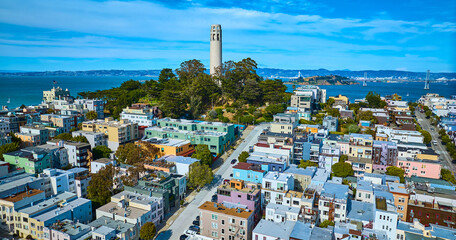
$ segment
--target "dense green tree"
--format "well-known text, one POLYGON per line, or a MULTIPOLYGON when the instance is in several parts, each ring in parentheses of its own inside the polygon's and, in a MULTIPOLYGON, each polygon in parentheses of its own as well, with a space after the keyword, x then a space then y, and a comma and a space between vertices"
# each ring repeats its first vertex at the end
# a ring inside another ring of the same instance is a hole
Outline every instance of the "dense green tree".
POLYGON ((276 103, 281 103, 283 102, 283 98, 286 91, 286 87, 281 80, 278 79, 274 80, 268 79, 259 82, 259 87, 260 85, 263 95, 263 99, 265 103, 273 104, 276 103))
POLYGON ((394 166, 390 166, 386 168, 386 175, 395 176, 399 177, 401 183, 404 183, 404 176, 405 172, 404 169, 394 166))
POLYGON ((340 162, 334 164, 332 167, 332 172, 336 177, 340 177, 344 178, 348 176, 353 176, 354 172, 351 164, 350 163, 342 162, 338 161, 340 162))
POLYGON ((110 158, 110 154, 112 153, 112 150, 106 146, 102 145, 98 145, 100 146, 97 146, 92 149, 93 157, 94 160, 101 158, 110 158))
POLYGON ((344 154, 340 156, 339 161, 340 162, 344 162, 348 160, 348 156, 344 154))
POLYGON ((426 118, 428 118, 432 116, 432 111, 427 111, 425 112, 426 118))
POLYGON ((377 120, 373 114, 373 112, 371 111, 361 111, 363 112, 359 112, 358 115, 359 120, 371 121, 372 123, 376 123, 377 121, 377 120))
POLYGON ((132 165, 136 163, 144 161, 141 158, 141 153, 140 149, 136 144, 132 143, 128 143, 124 145, 120 145, 115 153, 116 159, 117 157, 118 162, 132 165))
POLYGON ((370 91, 366 96, 365 98, 367 102, 369 107, 374 108, 383 108, 386 106, 386 102, 381 100, 381 99, 380 95, 374 92, 370 91))
POLYGON ((456 184, 456 180, 454 175, 453 174, 450 170, 444 169, 442 167, 440 175, 442 179, 453 184, 456 184))
POLYGON ((118 171, 113 165, 108 165, 102 168, 95 174, 93 174, 88 186, 87 189, 88 198, 94 202, 98 206, 104 205, 109 202, 111 197, 114 193, 114 184, 117 180, 115 177, 118 171))
POLYGON ((252 104, 256 104, 262 101, 262 90, 257 81, 253 79, 247 79, 245 83, 243 91, 241 96, 247 103, 252 104))
POLYGON ((21 142, 22 144, 22 139, 16 136, 17 135, 13 132, 11 132, 10 131, 9 136, 11 136, 11 139, 12 143, 17 143, 20 147, 21 142))
POLYGON ((339 109, 335 108, 328 108, 326 111, 326 113, 330 116, 339 118, 337 117, 340 117, 340 113, 339 109))
POLYGON ((138 89, 141 87, 141 83, 138 81, 136 81, 131 79, 127 81, 126 81, 121 84, 120 88, 127 91, 130 91, 138 89))
POLYGON ((244 151, 242 152, 241 152, 238 158, 238 161, 241 162, 247 162, 247 159, 250 155, 248 152, 244 151))
POLYGON ((20 146, 19 143, 13 142, 11 143, 5 144, 1 146, 0 147, 0 160, 3 161, 4 159, 3 154, 16 151, 18 150, 20 146))
POLYGON ((147 222, 141 227, 140 232, 140 239, 145 240, 153 240, 156 234, 156 227, 154 223, 152 222, 147 222))
POLYGON ((432 140, 432 136, 431 135, 428 131, 424 130, 421 130, 420 132, 423 137, 424 137, 423 142, 426 144, 430 144, 432 140))
POLYGON ((324 221, 320 223, 319 227, 322 228, 327 228, 329 226, 335 226, 335 223, 329 220, 324 220, 324 221))
POLYGON ((120 177, 120 179, 123 185, 132 187, 137 185, 138 181, 140 177, 146 170, 144 167, 144 165, 141 161, 140 163, 136 163, 133 167, 129 167, 127 170, 127 174, 120 177))
POLYGON ((162 89, 163 89, 165 84, 172 79, 175 79, 176 77, 176 75, 174 74, 172 69, 168 68, 163 68, 165 69, 162 69, 159 76, 158 81, 159 84, 162 85, 162 89))
POLYGON ((306 169, 308 167, 318 167, 318 164, 309 160, 301 160, 299 166, 298 164, 298 168, 302 168, 306 169))
POLYGON ((274 115, 278 113, 283 113, 286 109, 286 105, 284 104, 271 104, 265 108, 265 112, 263 116, 267 121, 272 121, 273 119, 273 115, 274 115))
POLYGON ((72 136, 71 141, 78 142, 89 143, 88 139, 84 136, 75 136, 77 137, 73 137, 72 136))
POLYGON ((356 124, 349 124, 347 127, 348 134, 349 133, 359 133, 360 131, 359 125, 358 127, 356 124))
POLYGON ((200 160, 202 164, 210 166, 211 165, 213 160, 213 156, 208 147, 209 146, 204 144, 200 144, 195 147, 195 152, 192 156, 192 157, 200 160))
POLYGON ((97 112, 93 111, 88 111, 90 112, 87 112, 85 117, 86 117, 87 120, 94 120, 98 118, 98 116, 97 112))
POLYGON ((68 133, 62 133, 58 135, 53 139, 56 139, 70 141, 72 140, 72 134, 68 133))
POLYGON ((200 188, 212 182, 213 178, 213 173, 211 169, 208 165, 204 164, 199 163, 201 162, 196 162, 192 164, 191 163, 188 179, 189 177, 189 185, 195 188, 200 188))
POLYGON ((160 100, 161 102, 162 109, 166 116, 169 117, 174 118, 178 118, 182 116, 186 109, 186 105, 187 105, 185 98, 185 96, 179 91, 168 90, 164 90, 161 94, 160 100))
POLYGON ((362 133, 367 134, 371 135, 375 140, 376 131, 370 128, 367 129, 362 133))
POLYGON ((199 60, 194 59, 186 61, 185 61, 181 63, 179 68, 175 70, 177 74, 178 74, 180 82, 183 84, 184 88, 189 87, 193 84, 194 79, 199 75, 204 73, 206 69, 205 70, 204 64, 199 60))
POLYGON ((354 114, 358 114, 357 113, 360 108, 359 104, 355 103, 350 103, 349 105, 349 109, 352 110, 353 110, 354 114))

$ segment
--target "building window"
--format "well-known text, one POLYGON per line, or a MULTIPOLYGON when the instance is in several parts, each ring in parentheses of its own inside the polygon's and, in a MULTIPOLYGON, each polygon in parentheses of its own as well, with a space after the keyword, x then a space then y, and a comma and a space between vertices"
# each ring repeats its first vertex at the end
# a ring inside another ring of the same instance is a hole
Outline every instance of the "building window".
POLYGON ((212 237, 218 237, 218 232, 216 231, 212 231, 212 235, 211 233, 212 237))
POLYGON ((214 214, 212 214, 212 218, 211 216, 212 220, 218 220, 218 215, 214 214))
POLYGON ((212 222, 212 228, 214 229, 218 229, 218 224, 216 222, 212 222))

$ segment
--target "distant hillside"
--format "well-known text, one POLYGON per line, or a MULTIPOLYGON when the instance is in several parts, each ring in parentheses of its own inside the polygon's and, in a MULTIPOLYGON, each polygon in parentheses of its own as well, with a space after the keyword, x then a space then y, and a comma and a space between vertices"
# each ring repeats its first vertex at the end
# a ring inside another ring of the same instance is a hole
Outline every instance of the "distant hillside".
MULTIPOLYGON (((374 71, 372 70, 361 71, 339 70, 328 70, 324 69, 310 70, 290 70, 267 68, 259 68, 256 73, 265 78, 280 78, 286 81, 291 81, 295 80, 300 72, 302 77, 325 76, 335 75, 352 79, 362 78, 366 72, 368 78, 381 78, 402 79, 425 80, 426 72, 411 72, 407 71, 385 70, 374 71)), ((23 72, 2 70, 0 72, 0 76, 95 76, 105 76, 150 77, 157 77, 161 70, 100 70, 78 71, 54 71, 32 72, 23 72)), ((438 79, 442 78, 451 79, 456 79, 456 73, 435 73, 431 72, 431 79, 438 79)))
POLYGON ((292 83, 300 85, 345 85, 358 84, 358 82, 353 81, 346 77, 342 77, 337 75, 330 75, 326 76, 313 76, 304 78, 300 77, 295 80, 289 82, 292 83))

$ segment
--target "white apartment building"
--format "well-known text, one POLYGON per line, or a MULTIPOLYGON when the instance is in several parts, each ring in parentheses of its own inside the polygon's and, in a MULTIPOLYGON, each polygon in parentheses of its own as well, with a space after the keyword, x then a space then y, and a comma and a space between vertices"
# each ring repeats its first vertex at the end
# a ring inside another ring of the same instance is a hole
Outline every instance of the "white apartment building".
POLYGON ((394 199, 392 202, 390 199, 382 198, 376 198, 375 202, 375 212, 374 225, 374 229, 383 230, 387 232, 388 240, 396 240, 396 235, 398 216, 397 209, 394 204, 394 199))
POLYGON ((266 207, 266 214, 265 219, 270 221, 277 222, 293 221, 297 221, 299 216, 300 210, 300 208, 296 207, 282 205, 271 203, 269 203, 266 207))
POLYGON ((294 179, 292 174, 281 173, 277 172, 269 172, 262 178, 262 201, 264 205, 271 203, 279 204, 283 204, 285 196, 288 190, 294 190, 294 179))
POLYGON ((120 115, 121 119, 125 119, 130 121, 131 122, 136 123, 140 126, 145 126, 150 127, 156 125, 156 117, 154 113, 154 112, 158 111, 156 110, 158 109, 147 104, 136 103, 138 104, 134 104, 130 107, 125 108, 120 115))
POLYGON ((72 132, 72 136, 74 137, 81 136, 87 137, 86 138, 91 146, 92 149, 98 146, 107 146, 107 140, 105 135, 101 132, 95 132, 85 131, 79 130, 81 131, 76 131, 72 132))
POLYGON ((348 186, 346 185, 339 184, 327 182, 323 185, 319 201, 318 209, 319 211, 320 222, 327 220, 335 222, 345 222, 347 218, 347 213, 348 191, 348 186))
POLYGON ((52 194, 55 195, 65 192, 69 192, 76 193, 76 190, 74 173, 72 172, 67 171, 59 169, 51 169, 47 168, 49 169, 44 169, 42 174, 40 174, 40 177, 49 177, 51 186, 52 194))

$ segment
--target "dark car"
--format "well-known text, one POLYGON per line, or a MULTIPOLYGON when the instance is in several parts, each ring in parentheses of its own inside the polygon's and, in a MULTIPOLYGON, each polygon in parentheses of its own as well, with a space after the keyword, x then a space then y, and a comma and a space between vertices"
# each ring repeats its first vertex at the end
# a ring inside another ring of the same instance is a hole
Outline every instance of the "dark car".
POLYGON ((231 162, 231 164, 235 164, 237 160, 235 159, 234 158, 231 162))
POLYGON ((180 236, 180 240, 185 240, 189 237, 187 235, 183 234, 180 236))
POLYGON ((198 216, 200 215, 196 216, 196 220, 200 221, 198 220, 200 220, 200 216, 198 216))
POLYGON ((189 230, 196 231, 194 232, 200 233, 200 228, 197 226, 193 225, 189 227, 189 230))
POLYGON ((192 223, 193 225, 200 226, 200 222, 198 220, 194 220, 192 223))
POLYGON ((233 173, 232 174, 231 172, 230 177, 233 177, 233 173))
POLYGON ((218 195, 214 194, 211 199, 212 202, 217 202, 217 196, 218 195))

